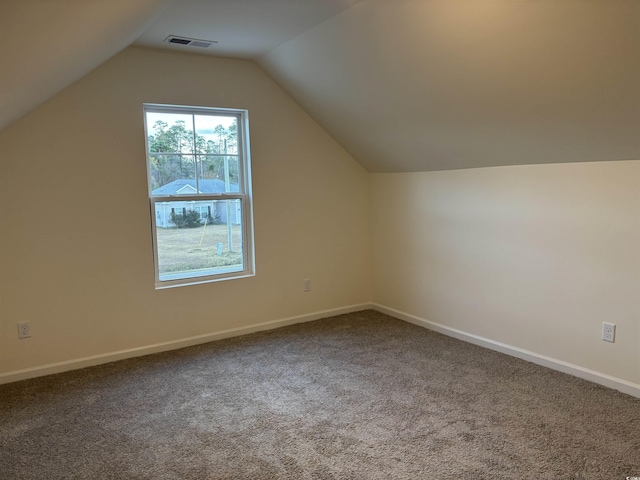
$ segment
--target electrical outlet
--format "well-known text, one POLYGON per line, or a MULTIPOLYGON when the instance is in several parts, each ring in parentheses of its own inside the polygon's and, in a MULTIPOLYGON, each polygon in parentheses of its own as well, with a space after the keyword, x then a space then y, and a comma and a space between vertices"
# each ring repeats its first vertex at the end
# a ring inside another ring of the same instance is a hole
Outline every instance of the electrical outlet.
POLYGON ((611 323, 603 322, 602 331, 602 340, 605 341, 613 343, 615 342, 615 337, 616 325, 611 323))
POLYGON ((305 279, 304 282, 304 292, 310 292, 311 290, 311 280, 309 279, 305 279))
POLYGON ((30 338, 31 336, 30 330, 30 326, 29 322, 19 322, 17 323, 18 329, 18 338, 21 339, 30 338))

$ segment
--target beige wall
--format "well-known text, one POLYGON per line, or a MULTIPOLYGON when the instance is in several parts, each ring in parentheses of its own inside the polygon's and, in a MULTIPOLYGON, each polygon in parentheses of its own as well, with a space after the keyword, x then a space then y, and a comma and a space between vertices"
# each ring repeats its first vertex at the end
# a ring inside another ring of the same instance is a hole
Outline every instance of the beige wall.
POLYGON ((443 325, 640 384, 640 161, 520 166, 405 174, 368 174, 253 63, 135 48, 129 48, 3 132, 0 141, 0 373, 181 339, 370 301, 374 302, 443 325), (257 274, 254 278, 154 291, 144 149, 142 102, 246 108, 250 111, 257 274), (609 344, 599 340, 602 321, 617 323, 617 343, 609 344), (31 321, 32 339, 18 341, 16 321, 31 321), (312 278, 313 292, 302 293, 302 279, 312 278))
POLYGON ((627 161, 485 168, 443 172, 372 175, 372 224, 373 236, 374 302, 430 321, 635 383, 640 385, 640 161, 627 161), (617 323, 617 340, 614 345, 600 340, 602 321, 617 323))
POLYGON ((0 373, 163 342, 370 301, 369 178, 365 171, 253 63, 130 47, 0 134, 0 269, 0 373), (146 178, 142 102, 245 108, 249 110, 253 169, 256 277, 155 291, 146 178), (17 321, 31 321, 32 339, 17 340, 17 321), (303 278, 312 278, 313 292, 303 294, 303 278))

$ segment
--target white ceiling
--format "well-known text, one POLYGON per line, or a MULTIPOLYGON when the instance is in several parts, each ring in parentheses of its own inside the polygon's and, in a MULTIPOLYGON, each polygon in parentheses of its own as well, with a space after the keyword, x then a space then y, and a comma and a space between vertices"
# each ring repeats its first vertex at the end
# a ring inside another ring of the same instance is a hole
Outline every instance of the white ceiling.
POLYGON ((222 56, 254 58, 316 25, 357 2, 359 0, 0 0, 0 131, 4 129, 132 43, 149 46, 222 56), (169 34, 215 40, 220 42, 206 50, 195 50, 162 43, 169 34))
POLYGON ((369 171, 417 171, 520 164, 604 160, 640 159, 640 0, 203 0, 0 0, 0 131, 133 42, 140 45, 220 56, 254 59, 369 171), (162 43, 169 34, 220 42, 205 50, 162 43))
POLYGON ((371 172, 439 170, 502 165, 640 159, 640 0, 587 1, 583 0, 542 1, 536 0, 365 0, 266 54, 259 62, 303 107, 306 111, 371 172))
POLYGON ((0 131, 7 127, 129 45, 152 24, 169 0, 88 0, 84 1, 56 0, 0 0, 0 131))
POLYGON ((159 19, 135 42, 136 45, 166 48, 182 51, 186 50, 209 55, 254 59, 344 10, 361 0, 174 0, 159 19), (164 43, 167 35, 173 35, 205 40, 213 40, 219 42, 210 47, 196 50, 192 48, 164 43))

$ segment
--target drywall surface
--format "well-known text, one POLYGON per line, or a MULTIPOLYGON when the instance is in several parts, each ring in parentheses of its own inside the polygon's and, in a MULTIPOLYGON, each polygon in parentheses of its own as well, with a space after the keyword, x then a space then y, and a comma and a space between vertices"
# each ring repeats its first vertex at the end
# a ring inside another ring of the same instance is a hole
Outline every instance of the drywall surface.
POLYGON ((77 1, 3 0, 0 5, 0 131, 126 47, 150 26, 168 4, 169 0, 141 0, 77 1))
POLYGON ((504 165, 640 159, 640 3, 636 0, 583 1, 481 0, 364 0, 262 56, 260 63, 318 122, 370 172, 413 172, 504 165))
POLYGON ((370 301, 369 175, 253 62, 175 53, 143 48, 128 48, 0 134, 0 201, 4 206, 0 221, 0 373, 221 331, 370 301), (155 291, 146 170, 142 102, 241 108, 249 110, 254 204, 256 277, 155 291), (17 321, 31 321, 32 339, 17 340, 17 321), (312 292, 303 293, 304 278, 312 279, 312 292))
POLYGON ((373 234, 374 302, 444 326, 500 342, 640 385, 640 189, 640 161, 624 161, 502 167, 437 172, 372 175, 372 226, 373 234), (617 324, 617 338, 614 344, 601 341, 601 328, 604 321, 617 324))

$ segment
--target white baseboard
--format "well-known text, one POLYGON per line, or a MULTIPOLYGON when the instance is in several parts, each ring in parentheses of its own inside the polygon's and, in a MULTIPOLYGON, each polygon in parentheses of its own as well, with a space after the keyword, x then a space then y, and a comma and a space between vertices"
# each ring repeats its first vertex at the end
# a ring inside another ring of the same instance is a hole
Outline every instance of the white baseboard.
POLYGON ((635 397, 640 398, 640 385, 615 377, 543 355, 462 331, 423 319, 413 315, 372 302, 371 308, 380 312, 408 322, 466 342, 474 344, 543 366, 617 390, 635 397))
POLYGON ((429 321, 401 311, 375 303, 364 303, 297 316, 206 334, 135 348, 44 365, 0 374, 0 384, 10 383, 31 378, 69 371, 111 362, 185 347, 290 325, 312 321, 327 317, 369 309, 373 309, 402 320, 479 346, 503 353, 620 391, 640 399, 640 385, 625 380, 506 344, 429 321))
POLYGON ((111 362, 195 345, 256 332, 274 329, 285 326, 317 320, 323 318, 364 310, 372 308, 370 303, 361 304, 326 310, 247 326, 160 343, 146 346, 91 356, 8 372, 0 374, 0 384, 9 383, 37 377, 79 369, 111 362))

